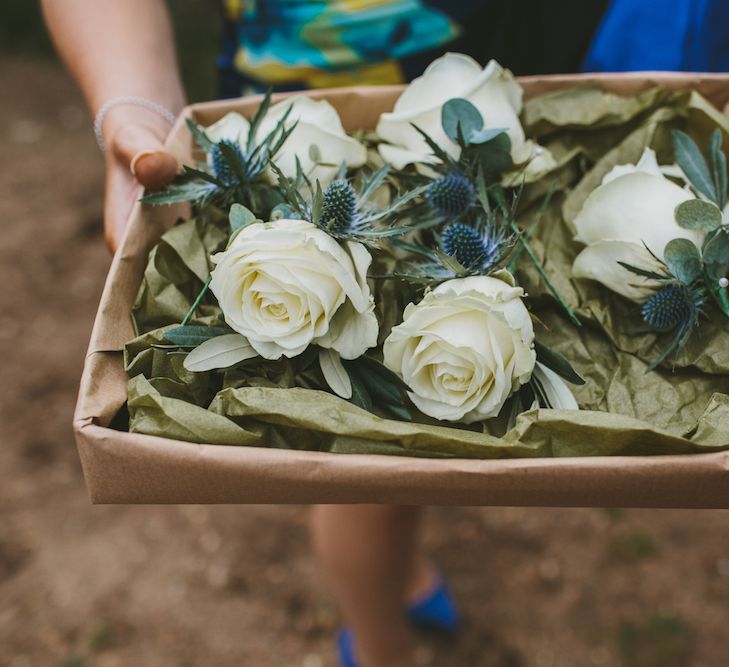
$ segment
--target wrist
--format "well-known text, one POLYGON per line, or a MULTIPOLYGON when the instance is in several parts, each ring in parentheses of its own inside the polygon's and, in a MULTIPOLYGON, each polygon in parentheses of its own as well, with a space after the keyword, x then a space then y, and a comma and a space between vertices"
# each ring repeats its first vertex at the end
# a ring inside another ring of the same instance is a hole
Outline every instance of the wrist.
POLYGON ((172 111, 146 98, 126 97, 117 97, 106 102, 107 106, 102 105, 97 114, 94 124, 94 128, 99 146, 103 150, 114 142, 119 133, 128 128, 143 128, 156 138, 163 143, 167 136, 174 121, 177 110, 172 111))

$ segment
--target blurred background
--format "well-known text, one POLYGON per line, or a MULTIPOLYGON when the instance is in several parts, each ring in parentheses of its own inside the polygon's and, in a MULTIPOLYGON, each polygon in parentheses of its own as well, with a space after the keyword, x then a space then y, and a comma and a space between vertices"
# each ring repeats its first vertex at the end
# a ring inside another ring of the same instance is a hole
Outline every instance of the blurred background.
MULTIPOLYGON (((307 546, 306 507, 90 507, 71 431, 71 418, 85 349, 109 261, 102 239, 102 162, 82 100, 54 56, 35 1, 3 0, 0 10, 0 132, 3 159, 0 200, 3 235, 0 245, 0 333, 4 387, 0 404, 0 665, 12 667, 213 666, 335 667, 332 638, 340 620, 319 581, 307 546)), ((449 577, 465 617, 465 631, 453 642, 423 640, 438 666, 517 667, 724 667, 729 653, 729 512, 690 511, 505 509, 430 509, 426 531, 429 553, 449 577)), ((180 58, 190 100, 212 98, 217 26, 210 21, 209 0, 172 0, 180 58)))

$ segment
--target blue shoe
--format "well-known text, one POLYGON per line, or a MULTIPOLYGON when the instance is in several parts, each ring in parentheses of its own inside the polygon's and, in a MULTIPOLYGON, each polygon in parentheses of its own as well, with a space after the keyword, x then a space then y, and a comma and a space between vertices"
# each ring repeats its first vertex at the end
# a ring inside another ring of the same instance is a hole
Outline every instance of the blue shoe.
POLYGON ((354 636, 352 630, 348 628, 343 628, 338 631, 336 642, 336 648, 339 661, 341 667, 359 667, 359 664, 355 658, 354 653, 354 636))
MULTIPOLYGON (((432 590, 421 599, 409 605, 407 609, 407 615, 409 619, 418 629, 450 634, 458 630, 460 626, 460 618, 453 597, 443 579, 438 578, 432 590)), ((343 628, 337 633, 336 648, 341 667, 359 667, 354 651, 354 636, 352 630, 348 628, 343 628)))
POLYGON ((460 628, 460 617, 453 597, 443 578, 438 578, 434 587, 424 597, 408 606, 407 613, 409 619, 413 625, 420 629, 434 631, 446 634, 452 634, 460 628))

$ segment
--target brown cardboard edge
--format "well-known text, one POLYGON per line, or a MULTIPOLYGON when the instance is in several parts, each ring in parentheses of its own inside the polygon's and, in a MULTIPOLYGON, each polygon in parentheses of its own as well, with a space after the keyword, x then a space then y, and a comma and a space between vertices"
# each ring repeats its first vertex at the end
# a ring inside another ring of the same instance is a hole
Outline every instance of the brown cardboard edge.
MULTIPOLYGON (((147 243, 135 235, 131 224, 110 269, 91 338, 74 419, 74 430, 91 501, 95 503, 343 503, 373 502, 433 505, 457 505, 729 508, 729 453, 652 457, 611 457, 478 461, 465 459, 435 460, 402 457, 347 455, 272 449, 202 445, 115 431, 105 427, 126 395, 126 377, 119 370, 119 331, 109 321, 121 301, 132 303, 153 233, 146 233, 147 243)), ((661 83, 676 88, 699 86, 722 108, 729 98, 729 75, 636 73, 625 75, 562 75, 521 79, 527 97, 575 84, 597 82, 629 94, 661 83)), ((209 123, 241 105, 241 100, 197 104, 185 109, 173 130, 167 145, 181 154, 190 149, 182 141, 184 117, 191 116, 209 123)), ((391 86, 314 92, 314 98, 330 97, 341 113, 373 93, 394 100, 400 88, 391 86)), ((144 212, 143 224, 164 229, 178 213, 171 209, 144 212)), ((138 225, 143 223, 139 205, 132 214, 138 225)))
POLYGON ((453 459, 418 459, 379 455, 354 455, 264 448, 203 445, 119 432, 87 422, 75 424, 79 451, 85 469, 90 498, 93 503, 207 503, 219 504, 380 503, 420 505, 442 505, 578 507, 713 508, 729 508, 729 452, 682 456, 483 460, 453 459))

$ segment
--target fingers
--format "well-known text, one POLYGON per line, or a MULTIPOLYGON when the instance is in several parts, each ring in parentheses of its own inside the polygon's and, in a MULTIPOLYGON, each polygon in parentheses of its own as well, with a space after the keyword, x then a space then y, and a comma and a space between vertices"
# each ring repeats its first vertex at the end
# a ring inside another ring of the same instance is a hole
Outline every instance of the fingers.
POLYGON ((155 131, 143 125, 129 124, 121 127, 114 134, 111 141, 111 150, 115 158, 129 169, 139 183, 150 190, 158 190, 169 184, 178 171, 178 165, 176 160, 170 153, 166 152, 159 136, 155 131))

